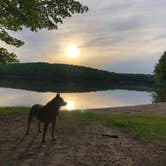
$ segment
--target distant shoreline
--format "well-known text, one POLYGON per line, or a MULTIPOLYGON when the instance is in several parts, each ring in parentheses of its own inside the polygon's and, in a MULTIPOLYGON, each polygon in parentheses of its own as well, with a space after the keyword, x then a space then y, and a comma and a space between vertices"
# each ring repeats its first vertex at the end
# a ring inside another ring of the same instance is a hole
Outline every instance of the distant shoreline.
POLYGON ((83 86, 87 86, 89 85, 91 87, 95 86, 100 89, 100 87, 107 88, 115 87, 120 86, 125 86, 148 87, 150 88, 155 86, 154 76, 151 74, 142 74, 122 73, 118 73, 101 70, 94 68, 64 64, 59 64, 39 63, 16 63, 14 64, 0 65, 0 78, 13 79, 19 79, 26 80, 26 81, 30 79, 38 81, 44 80, 42 81, 49 83, 48 86, 52 81, 62 84, 73 84, 83 86))

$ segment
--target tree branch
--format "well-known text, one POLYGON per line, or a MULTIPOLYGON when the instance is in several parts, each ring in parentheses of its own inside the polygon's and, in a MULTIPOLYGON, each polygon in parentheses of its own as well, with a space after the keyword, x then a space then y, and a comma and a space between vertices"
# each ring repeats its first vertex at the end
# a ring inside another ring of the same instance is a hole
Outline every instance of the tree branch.
POLYGON ((0 29, 0 40, 4 41, 6 44, 13 45, 17 47, 19 47, 23 45, 24 43, 24 42, 15 38, 14 38, 7 33, 4 29, 0 29))
POLYGON ((0 64, 4 64, 13 63, 19 62, 19 61, 14 53, 9 53, 7 50, 7 49, 1 47, 0 50, 0 64))

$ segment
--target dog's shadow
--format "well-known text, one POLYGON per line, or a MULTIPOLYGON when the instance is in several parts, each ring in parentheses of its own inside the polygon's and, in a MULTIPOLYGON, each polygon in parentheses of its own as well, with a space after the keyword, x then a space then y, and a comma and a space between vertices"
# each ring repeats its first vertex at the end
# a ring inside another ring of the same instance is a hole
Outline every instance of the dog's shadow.
POLYGON ((45 143, 39 142, 37 142, 35 141, 40 139, 38 137, 42 134, 37 134, 30 137, 32 138, 27 137, 25 133, 18 141, 16 145, 12 147, 14 148, 10 150, 14 151, 18 152, 17 153, 13 159, 12 157, 12 162, 13 160, 18 161, 19 159, 19 161, 24 163, 25 161, 29 163, 27 164, 32 164, 30 163, 37 159, 43 160, 47 160, 48 156, 49 158, 48 153, 53 150, 51 150, 53 147, 53 142, 50 140, 45 143))

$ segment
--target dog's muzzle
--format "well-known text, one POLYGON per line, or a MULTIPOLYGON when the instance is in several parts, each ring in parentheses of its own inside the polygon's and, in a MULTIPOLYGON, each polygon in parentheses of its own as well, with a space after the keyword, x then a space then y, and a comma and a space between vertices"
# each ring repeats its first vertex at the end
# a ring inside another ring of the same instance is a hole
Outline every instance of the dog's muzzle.
POLYGON ((67 102, 63 102, 63 106, 66 106, 67 104, 67 102))

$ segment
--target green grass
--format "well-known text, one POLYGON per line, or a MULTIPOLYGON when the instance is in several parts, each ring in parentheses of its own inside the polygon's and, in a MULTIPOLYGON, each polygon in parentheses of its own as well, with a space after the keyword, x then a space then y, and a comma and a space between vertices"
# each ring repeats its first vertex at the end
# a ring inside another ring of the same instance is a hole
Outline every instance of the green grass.
POLYGON ((78 121, 82 124, 86 124, 92 121, 100 122, 101 123, 107 126, 118 128, 123 132, 130 134, 132 137, 140 139, 144 141, 146 141, 166 145, 166 116, 154 115, 145 114, 121 115, 98 114, 90 112, 74 112, 72 113, 63 113, 66 114, 70 114, 69 117, 70 119, 72 116, 76 116, 78 121))
POLYGON ((105 119, 105 120, 103 119, 104 124, 111 126, 114 126, 119 128, 123 131, 128 133, 137 138, 139 138, 146 141, 157 142, 165 142, 166 145, 166 117, 154 115, 134 115, 126 116, 122 115, 120 116, 111 116, 105 119))
MULTIPOLYGON (((87 125, 92 122, 97 122, 107 126, 114 127, 119 129, 123 132, 130 134, 132 137, 137 138, 141 140, 166 145, 166 116, 154 115, 145 114, 121 115, 117 115, 99 114, 90 112, 83 110, 81 111, 68 112, 62 111, 60 115, 64 121, 65 124, 70 123, 70 120, 72 120, 79 126, 87 125)), ((7 115, 13 113, 21 113, 25 114, 30 109, 27 107, 3 107, 5 108, 0 108, 0 116, 3 115, 7 115)))
POLYGON ((0 107, 0 116, 3 115, 7 115, 11 113, 20 113, 20 112, 24 113, 30 109, 29 107, 22 107, 24 106, 20 107, 15 107, 17 106, 13 107, 0 107))

